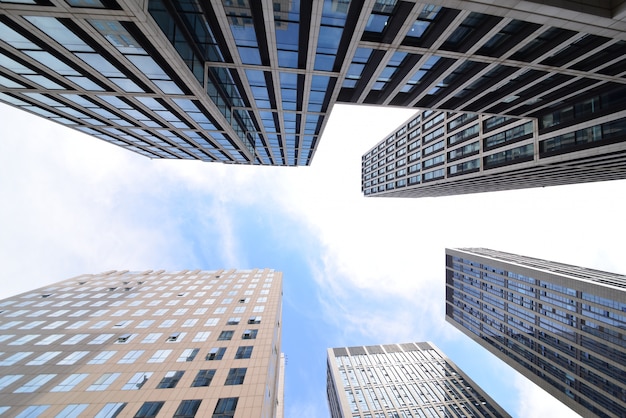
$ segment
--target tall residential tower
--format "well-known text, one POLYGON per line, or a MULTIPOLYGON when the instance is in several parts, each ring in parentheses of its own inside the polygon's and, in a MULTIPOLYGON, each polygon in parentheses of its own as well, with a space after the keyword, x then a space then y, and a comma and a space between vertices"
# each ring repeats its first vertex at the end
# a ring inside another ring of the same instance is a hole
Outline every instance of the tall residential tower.
POLYGON ((554 262, 485 249, 446 249, 446 320, 499 358, 547 391, 582 416, 626 417, 626 276, 554 262))
MULTIPOLYGON (((599 106, 591 98, 622 89, 626 83, 626 15, 621 1, 523 0, 501 3, 479 0, 263 0, 256 1, 112 0, 0 0, 0 100, 151 158, 194 159, 232 163, 293 166, 310 164, 330 113, 335 103, 369 104, 532 118, 545 122, 556 136, 561 135, 559 122, 572 116, 582 122, 599 106)), ((603 108, 610 120, 599 120, 594 112, 595 125, 623 119, 625 107, 623 100, 603 108)))
POLYGON ((384 417, 411 418, 455 417, 511 417, 453 363, 430 342, 413 343, 331 348, 327 350, 327 393, 331 418, 361 418, 384 417))
POLYGON ((281 321, 282 274, 269 269, 252 270, 111 272, 80 276, 0 301, 0 412, 15 417, 59 416, 68 417, 153 417, 274 418, 282 410, 281 321))

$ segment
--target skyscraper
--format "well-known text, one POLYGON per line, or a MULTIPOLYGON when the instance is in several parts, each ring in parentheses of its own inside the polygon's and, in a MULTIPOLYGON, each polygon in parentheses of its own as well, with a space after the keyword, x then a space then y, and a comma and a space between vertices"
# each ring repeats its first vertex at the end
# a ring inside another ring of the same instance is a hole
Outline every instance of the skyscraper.
POLYGON ((603 92, 589 93, 574 104, 561 105, 557 112, 551 106, 536 118, 517 118, 470 113, 423 111, 416 114, 362 156, 362 191, 365 196, 400 197, 426 197, 538 187, 621 179, 626 179, 626 115, 623 111, 609 114, 614 103, 623 101, 620 97, 625 91, 619 88, 603 92))
POLYGON ((331 348, 327 350, 327 393, 331 418, 375 418, 386 417, 403 418, 466 417, 508 417, 510 416, 430 342, 413 343, 331 348))
MULTIPOLYGON (((270 165, 310 165, 331 109, 335 103, 372 104, 536 118, 558 137, 562 121, 573 116, 578 122, 600 111, 622 119, 625 106, 620 93, 605 105, 587 100, 624 87, 626 42, 624 12, 612 2, 524 1, 508 6, 471 0, 422 2, 401 0, 283 0, 202 2, 174 0, 0 0, 0 100, 152 158, 169 158, 270 165)), ((548 146, 557 150, 570 145, 570 139, 548 146)), ((624 130, 620 125, 609 128, 614 137, 624 130)))
POLYGON ((619 417, 626 416, 626 293, 626 276, 554 262, 485 249, 446 249, 446 320, 506 363, 554 396, 582 416, 619 417))
POLYGON ((115 271, 92 275, 83 275, 0 301, 0 412, 16 417, 58 416, 69 417, 194 417, 274 418, 282 409, 281 320, 282 274, 269 269, 247 270, 183 271, 175 272, 153 271, 139 272, 115 271))

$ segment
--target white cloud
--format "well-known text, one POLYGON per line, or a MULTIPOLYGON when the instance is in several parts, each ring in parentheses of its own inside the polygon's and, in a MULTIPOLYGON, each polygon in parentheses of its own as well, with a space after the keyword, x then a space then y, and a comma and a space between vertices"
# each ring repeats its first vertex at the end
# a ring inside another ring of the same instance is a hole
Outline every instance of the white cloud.
MULTIPOLYGON (((41 285, 85 273, 93 273, 113 269, 141 269, 193 267, 197 264, 190 245, 180 231, 184 214, 175 212, 176 208, 168 207, 172 195, 178 193, 184 198, 184 191, 179 189, 179 180, 172 169, 159 167, 159 163, 50 122, 35 118, 23 112, 2 105, 3 138, 0 142, 0 217, 1 221, 0 256, 2 260, 2 296, 8 296, 41 285)), ((223 247, 223 257, 231 260, 238 259, 226 210, 216 204, 209 216, 218 227, 217 232, 229 245, 223 247)))

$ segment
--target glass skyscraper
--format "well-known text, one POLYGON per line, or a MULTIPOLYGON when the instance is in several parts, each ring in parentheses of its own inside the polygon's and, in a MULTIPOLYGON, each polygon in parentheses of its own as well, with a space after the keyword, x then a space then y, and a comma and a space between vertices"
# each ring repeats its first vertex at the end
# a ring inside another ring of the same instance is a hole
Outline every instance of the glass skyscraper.
MULTIPOLYGON (((536 119, 555 135, 545 144, 547 153, 601 139, 623 137, 626 106, 621 93, 607 101, 593 99, 625 88, 626 40, 622 11, 610 2, 544 1, 531 8, 473 1, 325 0, 202 1, 163 0, 0 0, 0 100, 151 158, 191 159, 243 164, 294 166, 310 164, 333 106, 337 103, 381 105, 536 119), (571 120, 590 122, 572 133, 559 132, 561 122, 571 120), (598 112, 611 116, 606 121, 598 119, 598 112)), ((531 151, 506 145, 497 161, 505 162, 531 151)))
POLYGON ((490 249, 446 249, 446 320, 499 358, 547 391, 582 416, 626 417, 626 276, 622 275, 491 250, 490 249))
POLYGON ((110 272, 83 275, 11 297, 0 302, 0 415, 15 417, 146 417, 281 418, 283 409, 283 358, 280 352, 281 330, 282 274, 270 269, 251 270, 110 272))
POLYGON ((331 418, 428 418, 451 417, 499 417, 506 418, 510 416, 439 350, 431 342, 331 348, 327 350, 327 393, 331 418))

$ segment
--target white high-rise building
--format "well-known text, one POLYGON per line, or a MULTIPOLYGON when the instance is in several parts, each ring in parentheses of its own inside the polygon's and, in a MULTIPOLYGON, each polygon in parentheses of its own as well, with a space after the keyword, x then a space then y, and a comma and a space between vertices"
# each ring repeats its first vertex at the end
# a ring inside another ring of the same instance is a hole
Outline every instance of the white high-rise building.
POLYGON ((510 417, 504 410, 440 351, 431 343, 425 342, 333 348, 327 349, 327 395, 332 418, 427 418, 450 417, 510 417))

